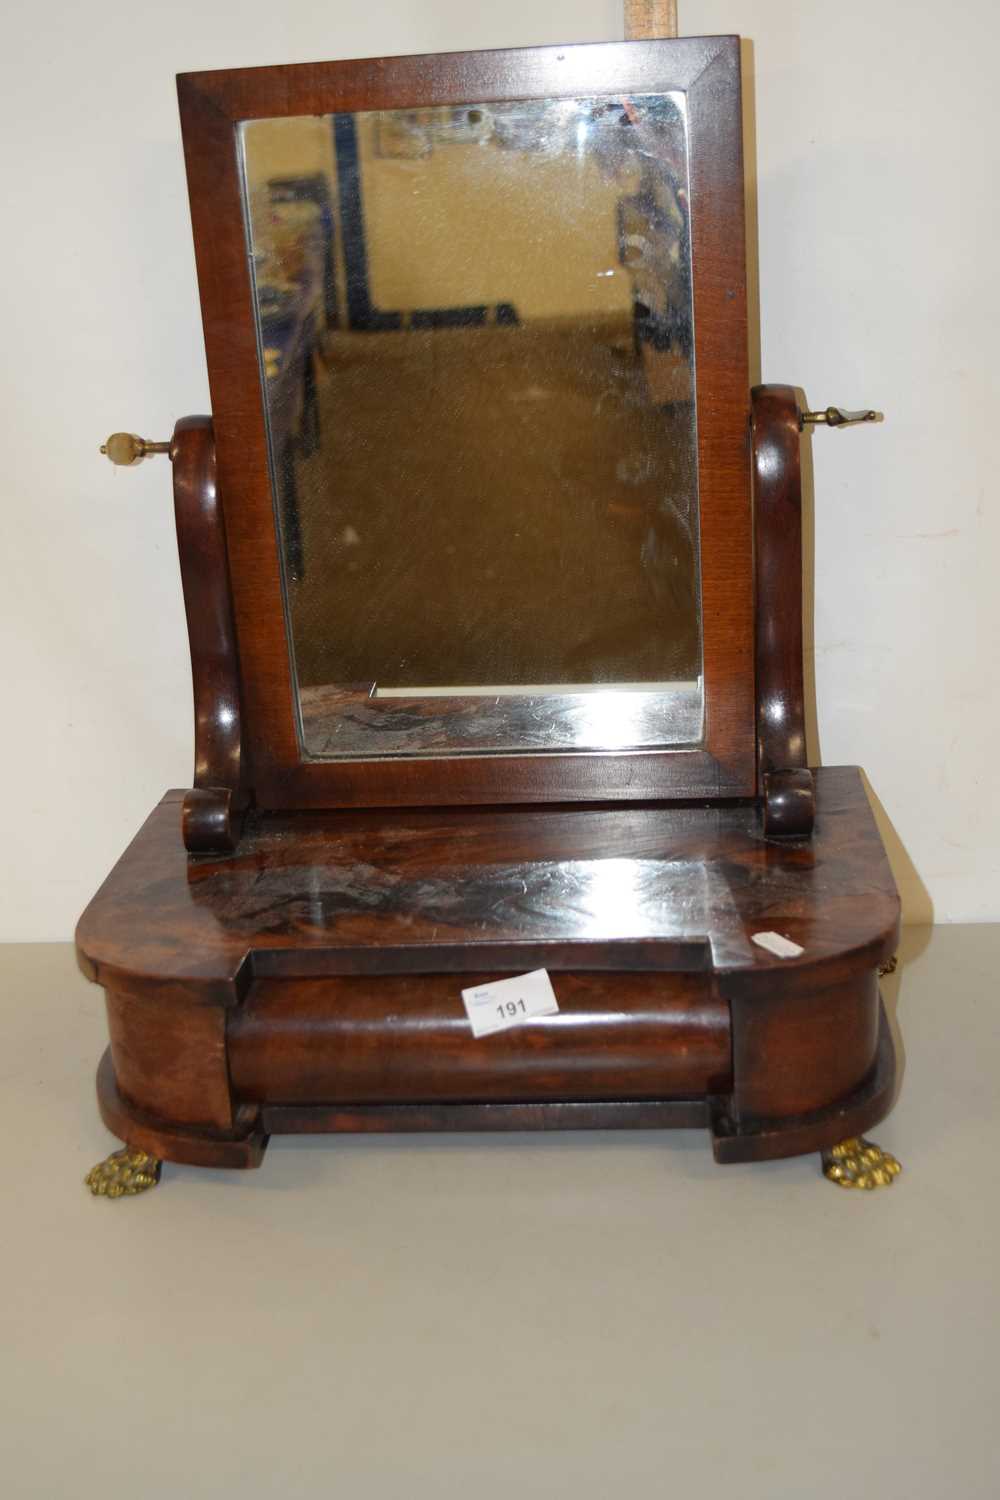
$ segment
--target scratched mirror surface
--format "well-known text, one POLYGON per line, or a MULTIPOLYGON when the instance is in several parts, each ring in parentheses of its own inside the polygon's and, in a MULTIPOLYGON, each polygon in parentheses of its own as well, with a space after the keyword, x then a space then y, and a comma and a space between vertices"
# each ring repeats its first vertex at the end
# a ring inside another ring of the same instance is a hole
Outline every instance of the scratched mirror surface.
POLYGON ((247 121, 240 126, 247 224, 275 505, 303 752, 307 757, 342 758, 633 748, 696 744, 703 722, 697 456, 685 96, 667 92, 247 121))

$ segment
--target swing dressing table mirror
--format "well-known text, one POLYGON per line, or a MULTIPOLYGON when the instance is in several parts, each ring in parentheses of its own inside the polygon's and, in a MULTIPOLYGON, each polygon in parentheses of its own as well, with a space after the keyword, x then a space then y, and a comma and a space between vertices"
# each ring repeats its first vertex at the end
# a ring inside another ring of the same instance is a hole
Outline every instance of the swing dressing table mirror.
POLYGON ((891 1180, 898 1166, 858 1136, 888 1110, 896 1064, 876 977, 896 945, 899 901, 857 772, 806 767, 803 699, 799 439, 807 419, 841 425, 876 413, 802 413, 790 387, 749 389, 738 40, 693 38, 184 74, 179 91, 214 417, 183 419, 166 445, 115 434, 107 454, 129 464, 158 448, 170 455, 195 694, 196 763, 193 789, 165 796, 79 923, 80 962, 107 991, 110 1043, 97 1077, 102 1118, 128 1144, 90 1177, 110 1197, 152 1185, 163 1159, 208 1166, 256 1166, 271 1132, 705 1126, 720 1162, 823 1151, 834 1180, 867 1187, 891 1180), (548 1000, 531 1013, 537 986, 491 987, 541 970, 548 1000), (472 1007, 480 991, 491 1018, 477 1026, 472 1007))

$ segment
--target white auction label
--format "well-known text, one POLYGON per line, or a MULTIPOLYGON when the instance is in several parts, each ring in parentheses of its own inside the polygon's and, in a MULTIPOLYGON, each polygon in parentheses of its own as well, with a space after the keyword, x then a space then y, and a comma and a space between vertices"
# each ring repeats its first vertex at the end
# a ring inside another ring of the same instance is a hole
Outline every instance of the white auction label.
POLYGON ((462 998, 475 1037, 479 1038, 522 1024, 533 1017, 558 1013, 558 1006, 553 988, 546 970, 542 969, 522 975, 463 990, 462 998))
POLYGON ((769 931, 752 934, 752 941, 775 956, 781 958, 795 958, 799 956, 805 951, 803 947, 776 932, 769 931))

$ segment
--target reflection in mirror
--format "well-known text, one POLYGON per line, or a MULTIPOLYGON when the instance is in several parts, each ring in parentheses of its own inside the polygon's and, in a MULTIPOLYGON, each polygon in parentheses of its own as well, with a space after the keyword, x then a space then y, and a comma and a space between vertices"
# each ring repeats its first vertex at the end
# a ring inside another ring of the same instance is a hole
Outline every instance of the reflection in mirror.
POLYGON ((273 479, 305 754, 338 757, 634 747, 696 743, 702 732, 700 583, 685 99, 674 94, 553 100, 245 122, 241 128, 247 210, 273 479))

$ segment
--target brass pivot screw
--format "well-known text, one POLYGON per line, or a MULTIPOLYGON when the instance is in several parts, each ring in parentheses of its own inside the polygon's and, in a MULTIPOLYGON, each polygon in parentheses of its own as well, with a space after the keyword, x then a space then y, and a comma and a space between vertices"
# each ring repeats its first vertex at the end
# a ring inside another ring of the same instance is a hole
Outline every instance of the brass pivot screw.
POLYGON ((883 422, 884 413, 872 409, 856 410, 847 410, 838 407, 830 406, 823 410, 811 411, 800 411, 799 416, 800 429, 808 424, 823 425, 830 427, 841 427, 864 423, 883 422))
POLYGON ((150 442, 134 434, 120 432, 112 434, 100 448, 100 452, 117 466, 134 466, 146 458, 158 454, 170 454, 172 445, 169 441, 165 442, 150 442))

